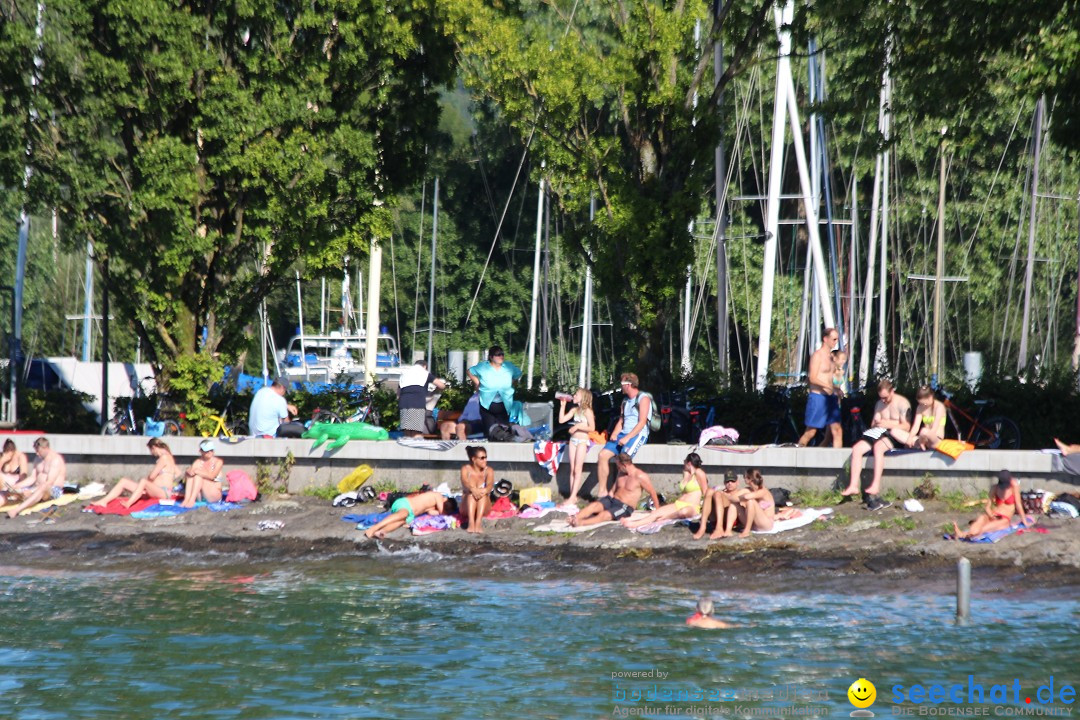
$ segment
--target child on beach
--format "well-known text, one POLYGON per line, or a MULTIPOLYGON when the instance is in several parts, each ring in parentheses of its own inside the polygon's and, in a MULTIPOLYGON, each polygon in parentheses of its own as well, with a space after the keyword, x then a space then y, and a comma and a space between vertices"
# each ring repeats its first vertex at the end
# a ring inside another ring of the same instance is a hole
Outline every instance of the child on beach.
POLYGON ((487 465, 487 449, 482 446, 467 446, 466 451, 469 463, 461 467, 462 501, 462 514, 466 524, 467 533, 483 533, 482 519, 489 511, 491 507, 490 494, 494 487, 494 470, 487 465))
POLYGON ((592 392, 584 388, 577 388, 571 400, 577 407, 572 411, 566 409, 566 397, 560 399, 560 411, 558 423, 573 422, 569 429, 570 493, 565 505, 576 506, 580 489, 583 483, 583 467, 589 447, 589 433, 595 430, 595 418, 592 408, 592 392))
POLYGON ((847 364, 848 356, 846 352, 841 350, 837 350, 832 353, 833 370, 832 375, 833 394, 842 399, 846 394, 845 390, 847 382, 847 364))
POLYGON ((429 491, 411 496, 400 498, 391 505, 389 516, 365 531, 365 537, 370 538, 383 538, 386 534, 406 525, 412 522, 417 515, 427 514, 434 515, 448 515, 455 514, 458 510, 456 501, 435 491, 429 491))

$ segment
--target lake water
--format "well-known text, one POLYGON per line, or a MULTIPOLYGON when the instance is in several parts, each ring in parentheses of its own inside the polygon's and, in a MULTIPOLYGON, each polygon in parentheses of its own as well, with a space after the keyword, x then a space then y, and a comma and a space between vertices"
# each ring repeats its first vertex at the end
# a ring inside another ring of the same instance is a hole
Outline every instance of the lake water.
MULTIPOLYGON (((1036 689, 1054 677, 1055 690, 1080 683, 1080 607, 1076 602, 1014 597, 975 597, 973 625, 963 628, 953 625, 953 597, 894 594, 743 593, 719 586, 711 590, 718 616, 744 625, 728 631, 699 631, 683 624, 699 592, 655 582, 625 582, 578 573, 540 578, 526 560, 506 556, 476 559, 463 576, 460 563, 424 553, 292 564, 286 569, 154 560, 160 571, 114 566, 106 570, 0 567, 0 717, 22 720, 85 718, 463 718, 747 717, 849 715, 848 686, 862 676, 877 686, 876 717, 894 716, 892 686, 954 684, 990 686, 1020 684, 1020 700, 978 705, 990 717, 1029 711, 1073 709, 1070 703, 1037 704, 1036 689), (498 564, 497 575, 475 568, 498 564)), ((957 707, 904 704, 915 712, 957 707)))

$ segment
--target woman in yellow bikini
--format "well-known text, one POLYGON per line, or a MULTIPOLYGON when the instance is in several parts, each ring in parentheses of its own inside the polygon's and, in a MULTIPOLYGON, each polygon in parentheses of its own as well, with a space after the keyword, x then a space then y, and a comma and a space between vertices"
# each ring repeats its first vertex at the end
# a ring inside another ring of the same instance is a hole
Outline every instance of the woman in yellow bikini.
POLYGON ((696 453, 690 453, 684 461, 683 477, 679 485, 680 497, 673 503, 664 505, 637 519, 625 518, 619 521, 626 527, 631 529, 668 519, 696 518, 701 512, 702 500, 708 488, 708 481, 702 466, 701 457, 696 453))
POLYGON ((926 450, 934 450, 945 435, 946 409, 943 403, 936 399, 934 392, 928 385, 922 385, 916 393, 917 405, 914 419, 907 443, 911 447, 916 447, 926 450))

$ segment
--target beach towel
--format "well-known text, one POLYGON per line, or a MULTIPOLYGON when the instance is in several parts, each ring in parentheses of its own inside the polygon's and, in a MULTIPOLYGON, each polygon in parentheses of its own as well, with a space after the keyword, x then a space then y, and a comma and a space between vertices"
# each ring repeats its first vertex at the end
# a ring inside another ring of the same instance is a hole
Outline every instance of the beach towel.
POLYGON ((226 512, 241 507, 240 504, 222 501, 213 503, 208 503, 198 500, 192 508, 186 508, 177 503, 171 504, 158 503, 140 511, 131 513, 131 517, 138 519, 149 519, 174 516, 182 514, 194 509, 207 508, 214 512, 226 512))
POLYGON ((739 438, 739 434, 737 430, 717 425, 707 428, 701 432, 698 442, 700 446, 707 446, 712 439, 720 440, 721 442, 715 444, 734 444, 738 442, 739 438))
POLYGON ((419 438, 402 437, 397 439, 398 444, 407 447, 437 451, 447 451, 455 447, 460 442, 457 440, 442 440, 419 438))
POLYGON ((487 519, 498 519, 515 517, 518 513, 517 509, 510 501, 509 497, 504 496, 497 499, 494 503, 485 517, 487 519))
MULTIPOLYGON (((1037 532, 1046 533, 1045 528, 1029 527, 1024 527, 1023 522, 1018 522, 1007 528, 966 538, 958 538, 962 541, 975 544, 983 544, 996 543, 1006 536, 1013 534, 1021 534, 1025 532, 1037 532)), ((955 538, 951 534, 947 534, 943 537, 950 540, 955 538)))
POLYGON ((802 509, 802 513, 799 517, 788 520, 775 521, 772 530, 757 530, 751 531, 755 534, 775 534, 805 526, 822 517, 825 517, 833 512, 833 508, 816 509, 812 508, 802 509))
MULTIPOLYGON (((520 517, 526 519, 540 518, 559 509, 556 507, 554 502, 541 502, 530 505, 520 512, 520 517)), ((560 511, 567 512, 564 509, 560 511)))
POLYGON ((631 528, 631 531, 640 534, 656 534, 664 527, 678 524, 685 525, 691 522, 696 522, 700 520, 700 514, 692 518, 665 519, 635 528, 631 528))
POLYGON ((1060 471, 1074 475, 1080 475, 1080 454, 1071 454, 1066 456, 1058 454, 1058 456, 1053 459, 1052 463, 1054 471, 1060 471))
POLYGON ((151 498, 143 498, 138 501, 129 507, 125 507, 126 498, 119 497, 112 500, 105 506, 98 506, 94 505, 88 506, 88 510, 98 515, 127 515, 144 510, 154 505, 158 504, 158 500, 151 498))
MULTIPOLYGON (((571 526, 568 521, 559 519, 560 520, 554 520, 549 523, 531 528, 531 532, 544 532, 577 533, 584 532, 609 525, 615 525, 620 523, 613 520, 589 525, 581 527, 571 526)), ((636 511, 630 517, 642 517, 645 513, 641 511, 636 511)))
POLYGON ((411 531, 413 535, 424 535, 447 530, 460 528, 461 524, 459 515, 424 515, 416 516, 410 527, 411 531))
POLYGON ((388 517, 391 513, 387 512, 379 513, 357 514, 349 514, 342 517, 342 520, 357 524, 356 530, 363 530, 372 527, 388 517))
POLYGON ((564 453, 566 443, 558 443, 546 440, 537 440, 534 444, 534 455, 539 465, 548 471, 548 473, 552 478, 556 475, 564 453))
POLYGON ((77 501, 80 497, 76 494, 64 494, 57 498, 44 501, 25 509, 20 513, 20 517, 39 512, 51 507, 60 507, 77 501))

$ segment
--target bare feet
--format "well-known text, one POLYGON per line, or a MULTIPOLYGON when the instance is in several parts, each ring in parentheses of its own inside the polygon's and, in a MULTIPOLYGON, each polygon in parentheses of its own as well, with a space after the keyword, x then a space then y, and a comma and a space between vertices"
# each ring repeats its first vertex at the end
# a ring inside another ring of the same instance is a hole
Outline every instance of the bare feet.
POLYGON ((847 497, 848 496, 852 496, 857 494, 860 492, 858 488, 853 488, 850 486, 841 492, 841 496, 847 497))

